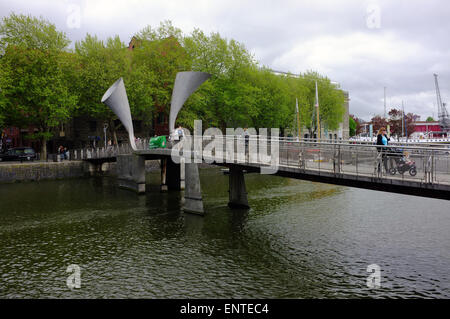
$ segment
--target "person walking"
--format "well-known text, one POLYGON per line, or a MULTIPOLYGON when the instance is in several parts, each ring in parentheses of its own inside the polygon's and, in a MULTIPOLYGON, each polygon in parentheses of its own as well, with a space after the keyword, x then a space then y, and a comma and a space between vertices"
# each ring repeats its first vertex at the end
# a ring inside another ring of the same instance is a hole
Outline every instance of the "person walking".
MULTIPOLYGON (((388 172, 387 158, 388 148, 388 143, 390 140, 386 133, 386 129, 383 127, 381 127, 378 132, 376 145, 378 146, 376 150, 380 153, 381 151, 381 156, 384 167, 386 172, 388 172)), ((381 168, 379 165, 378 167, 379 171, 381 168)))
POLYGON ((250 135, 247 128, 245 127, 243 131, 243 135, 245 144, 244 148, 244 152, 246 159, 248 159, 249 153, 249 141, 250 135))
POLYGON ((58 156, 61 162, 62 161, 64 160, 64 147, 61 145, 60 145, 57 151, 58 156))

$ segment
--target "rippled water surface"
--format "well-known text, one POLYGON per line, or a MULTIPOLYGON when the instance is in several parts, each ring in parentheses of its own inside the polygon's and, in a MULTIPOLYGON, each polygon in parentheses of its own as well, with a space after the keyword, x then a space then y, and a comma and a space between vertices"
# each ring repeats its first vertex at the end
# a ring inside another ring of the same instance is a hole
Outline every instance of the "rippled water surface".
POLYGON ((425 297, 450 298, 450 201, 423 198, 364 190, 254 174, 245 175, 251 210, 231 210, 227 207, 228 191, 228 177, 221 174, 220 169, 205 169, 200 171, 206 213, 205 218, 180 212, 182 196, 179 192, 159 193, 159 173, 148 174, 148 193, 142 197, 114 187, 114 180, 106 178, 0 185, 0 297, 66 298, 179 298, 276 298, 425 297), (81 266, 81 288, 72 291, 66 286, 67 268, 71 263, 81 266), (381 289, 372 290, 366 286, 367 268, 371 263, 381 266, 381 289))

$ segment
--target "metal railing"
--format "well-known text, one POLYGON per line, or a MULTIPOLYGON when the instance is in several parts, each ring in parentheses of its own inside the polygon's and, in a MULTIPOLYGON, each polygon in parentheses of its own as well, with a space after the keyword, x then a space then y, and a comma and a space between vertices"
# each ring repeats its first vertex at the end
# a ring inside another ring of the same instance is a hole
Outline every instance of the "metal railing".
MULTIPOLYGON (((123 143, 118 145, 113 145, 105 147, 90 147, 86 148, 69 150, 69 160, 82 160, 99 159, 112 158, 118 155, 124 155, 131 154, 133 151, 129 143, 123 143)), ((148 149, 149 139, 140 139, 136 141, 136 145, 139 150, 144 150, 148 149)))
MULTIPOLYGON (((372 143, 352 143, 352 141, 332 140, 323 140, 303 139, 298 141, 294 138, 251 136, 247 138, 231 135, 233 136, 202 136, 196 144, 193 137, 185 137, 184 141, 189 142, 181 149, 180 156, 196 156, 207 162, 221 161, 223 163, 230 163, 266 166, 273 165, 272 150, 277 151, 279 155, 275 162, 281 170, 289 168, 297 168, 305 172, 325 172, 340 175, 350 175, 397 180, 414 181, 430 184, 445 184, 450 185, 450 150, 449 145, 440 145, 434 146, 400 143, 387 146, 377 146, 372 143), (199 150, 194 150, 194 146, 200 143, 202 154, 198 154, 199 150), (213 147, 209 143, 214 143, 213 147)), ((83 160, 109 158, 124 154, 129 154, 133 152, 128 143, 116 146, 70 150, 70 160, 83 160)), ((137 140, 136 146, 139 151, 149 151, 149 138, 137 140)), ((168 149, 180 142, 168 141, 168 149)))
MULTIPOLYGON (((350 175, 408 181, 417 181, 429 184, 445 184, 450 185, 450 148, 446 145, 440 145, 439 147, 419 146, 404 143, 387 146, 379 146, 372 144, 360 144, 346 143, 334 140, 330 142, 307 140, 296 141, 295 139, 274 137, 270 138, 263 138, 255 136, 251 136, 247 139, 241 136, 218 136, 202 138, 203 159, 210 162, 219 160, 223 163, 230 163, 269 166, 274 164, 268 159, 272 154, 272 150, 278 150, 278 160, 274 162, 279 166, 280 170, 291 168, 297 168, 305 172, 325 172, 337 175, 350 175), (206 146, 212 142, 216 143, 214 147, 206 146)), ((189 150, 183 150, 185 156, 195 155, 193 139, 189 150)))

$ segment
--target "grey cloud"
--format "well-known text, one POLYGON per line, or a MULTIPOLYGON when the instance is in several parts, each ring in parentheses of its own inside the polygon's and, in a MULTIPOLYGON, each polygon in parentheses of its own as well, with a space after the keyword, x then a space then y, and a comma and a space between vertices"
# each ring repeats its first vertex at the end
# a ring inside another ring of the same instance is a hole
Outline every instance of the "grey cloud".
POLYGON ((387 0, 359 1, 355 0, 341 1, 288 1, 177 1, 143 1, 129 0, 124 6, 122 2, 104 1, 104 8, 98 1, 70 0, 57 2, 48 0, 30 1, 18 0, 13 2, 0 0, 0 17, 13 12, 37 15, 42 15, 56 24, 58 28, 66 32, 73 41, 83 39, 86 33, 96 34, 103 39, 118 34, 124 42, 128 42, 132 35, 146 25, 157 26, 161 20, 169 19, 188 34, 195 26, 207 32, 216 31, 226 38, 233 38, 245 44, 249 50, 256 53, 256 58, 261 64, 297 73, 314 67, 296 60, 295 48, 320 38, 347 39, 356 34, 360 34, 359 40, 393 38, 386 50, 392 51, 377 55, 364 54, 364 49, 349 41, 348 49, 332 47, 322 61, 309 52, 301 52, 306 61, 314 61, 330 70, 328 76, 341 84, 344 89, 349 91, 351 99, 350 106, 351 112, 366 119, 383 112, 383 86, 388 88, 388 106, 397 105, 403 98, 409 111, 420 114, 423 118, 436 112, 433 77, 434 72, 438 73, 443 99, 450 101, 450 48, 447 38, 450 31, 450 6, 443 0, 417 1, 393 1, 387 0), (80 28, 68 28, 67 21, 69 4, 78 4, 84 12, 80 28), (369 28, 367 22, 369 15, 367 9, 369 4, 377 4, 380 9, 380 29, 369 28), (350 55, 348 59, 336 55, 340 51, 350 55), (396 56, 407 58, 397 60, 396 56))

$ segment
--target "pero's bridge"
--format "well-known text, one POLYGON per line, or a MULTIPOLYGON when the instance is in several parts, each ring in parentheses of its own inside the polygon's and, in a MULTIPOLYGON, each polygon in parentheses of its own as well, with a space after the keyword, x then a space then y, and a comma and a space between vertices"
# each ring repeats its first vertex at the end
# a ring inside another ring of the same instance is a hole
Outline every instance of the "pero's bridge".
POLYGON ((378 150, 376 145, 354 144, 343 142, 316 142, 309 140, 296 141, 291 139, 251 136, 247 143, 242 136, 214 136, 200 139, 201 147, 195 146, 195 142, 185 144, 178 153, 172 152, 181 145, 169 143, 168 148, 148 149, 148 140, 143 140, 136 144, 136 151, 126 145, 109 149, 95 149, 74 152, 74 157, 85 160, 95 165, 108 161, 117 161, 117 169, 119 186, 141 193, 145 193, 145 159, 161 159, 161 190, 180 190, 183 176, 185 184, 185 210, 202 213, 203 209, 200 180, 198 174, 198 163, 202 162, 229 167, 229 206, 247 208, 248 204, 244 173, 260 173, 263 169, 273 168, 272 175, 382 191, 445 199, 450 199, 450 151, 445 145, 430 147, 425 147, 406 145, 397 145, 384 151, 378 150), (214 148, 208 152, 206 146, 214 141, 214 148), (408 155, 408 167, 401 158, 408 155), (261 153, 262 146, 268 150, 261 153))
MULTIPOLYGON (((185 183, 184 210, 203 214, 203 206, 198 164, 204 162, 229 167, 229 207, 249 208, 243 171, 268 173, 281 176, 335 184, 430 197, 450 199, 449 158, 448 149, 406 146, 400 151, 386 148, 378 149, 373 145, 360 145, 345 143, 330 143, 304 140, 300 141, 253 135, 246 140, 241 136, 223 136, 218 133, 210 139, 200 136, 188 137, 180 144, 175 144, 163 149, 148 149, 147 141, 140 142, 135 139, 130 109, 123 81, 120 77, 105 93, 102 100, 119 118, 128 132, 129 138, 129 146, 99 150, 80 152, 81 157, 95 166, 105 161, 117 161, 117 171, 119 186, 141 193, 145 193, 145 159, 159 159, 161 163, 161 190, 181 189, 182 175, 185 183), (415 163, 399 160, 406 150, 415 163)), ((176 77, 172 94, 169 122, 169 133, 173 133, 177 115, 186 100, 211 75, 203 72, 179 72, 176 77)), ((197 128, 195 132, 203 132, 197 128)))

